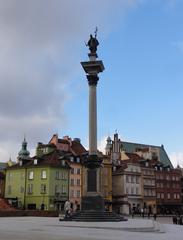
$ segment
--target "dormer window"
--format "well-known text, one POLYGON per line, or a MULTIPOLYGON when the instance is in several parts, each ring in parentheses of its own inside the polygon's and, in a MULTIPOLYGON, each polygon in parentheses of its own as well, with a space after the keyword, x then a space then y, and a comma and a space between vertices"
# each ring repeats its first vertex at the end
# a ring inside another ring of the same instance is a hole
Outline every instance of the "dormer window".
POLYGON ((70 157, 70 161, 73 162, 74 160, 74 158, 72 157, 70 157))
POLYGON ((28 174, 28 179, 30 180, 34 179, 34 172, 33 171, 29 171, 28 174))
POLYGON ((41 177, 42 179, 46 179, 47 177, 47 175, 46 170, 42 170, 41 173, 41 177))
POLYGON ((64 166, 65 166, 65 161, 63 160, 61 160, 61 165, 64 166))
POLYGON ((80 158, 78 156, 76 160, 78 164, 79 162, 80 164, 80 158))
POLYGON ((116 166, 113 166, 113 170, 115 173, 116 169, 116 166))

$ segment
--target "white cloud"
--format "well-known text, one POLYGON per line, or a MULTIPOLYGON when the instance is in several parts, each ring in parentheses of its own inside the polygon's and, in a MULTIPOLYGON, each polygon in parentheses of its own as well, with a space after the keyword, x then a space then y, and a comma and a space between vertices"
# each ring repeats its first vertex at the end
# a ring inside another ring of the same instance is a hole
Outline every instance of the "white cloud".
POLYGON ((108 136, 105 136, 101 138, 98 142, 98 148, 104 155, 105 153, 105 148, 107 141, 106 143, 107 137, 108 136))
POLYGON ((177 166, 179 163, 179 166, 183 167, 183 152, 171 152, 169 156, 172 163, 174 167, 178 167, 177 166))
POLYGON ((84 41, 92 30, 93 32, 96 25, 100 30, 100 35, 105 36, 111 32, 114 24, 117 17, 126 14, 129 9, 133 8, 139 4, 142 0, 127 0, 101 1, 95 0, 91 1, 77 0, 78 1, 70 0, 20 0, 16 1, 8 0, 0 0, 0 21, 1 25, 0 30, 0 47, 1 51, 0 58, 0 137, 0 161, 7 161, 10 152, 14 161, 20 148, 16 149, 14 147, 20 146, 24 133, 26 133, 30 149, 35 147, 37 141, 46 141, 55 131, 55 129, 63 128, 67 123, 64 108, 66 101, 72 95, 72 91, 68 91, 67 87, 78 71, 77 65, 80 61, 80 53, 84 47, 84 41))

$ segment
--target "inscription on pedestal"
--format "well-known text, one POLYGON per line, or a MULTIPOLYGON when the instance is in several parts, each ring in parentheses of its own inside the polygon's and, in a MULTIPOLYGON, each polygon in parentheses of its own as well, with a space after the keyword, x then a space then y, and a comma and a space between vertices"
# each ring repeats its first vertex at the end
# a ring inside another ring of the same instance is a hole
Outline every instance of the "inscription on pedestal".
POLYGON ((87 176, 88 174, 87 181, 87 188, 88 192, 96 192, 97 190, 97 180, 96 182, 97 178, 96 173, 96 169, 88 169, 88 173, 87 176))

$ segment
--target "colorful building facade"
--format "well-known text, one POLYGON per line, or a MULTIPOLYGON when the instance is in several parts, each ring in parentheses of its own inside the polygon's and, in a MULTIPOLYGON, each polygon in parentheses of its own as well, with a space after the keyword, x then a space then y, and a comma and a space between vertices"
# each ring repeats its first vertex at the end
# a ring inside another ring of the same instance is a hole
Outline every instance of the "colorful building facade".
MULTIPOLYGON (((37 153, 35 157, 31 158, 30 159, 29 155, 19 154, 18 163, 12 166, 7 168, 6 173, 5 194, 5 198, 16 207, 24 209, 38 210, 63 210, 64 204, 68 198, 69 194, 69 167, 65 158, 64 155, 57 151, 54 145, 50 144, 46 145, 39 143, 37 149, 37 153)), ((22 146, 23 149, 23 143, 22 146)))

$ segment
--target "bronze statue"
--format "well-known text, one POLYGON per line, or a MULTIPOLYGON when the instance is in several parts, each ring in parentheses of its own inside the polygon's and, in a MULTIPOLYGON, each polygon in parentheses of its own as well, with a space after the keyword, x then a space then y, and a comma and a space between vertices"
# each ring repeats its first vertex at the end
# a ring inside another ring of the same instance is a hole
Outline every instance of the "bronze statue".
POLYGON ((85 45, 88 46, 90 51, 92 54, 96 54, 97 50, 97 45, 98 47, 99 43, 96 37, 97 35, 97 29, 96 27, 95 36, 94 38, 92 35, 93 34, 90 34, 90 38, 87 44, 85 45))

